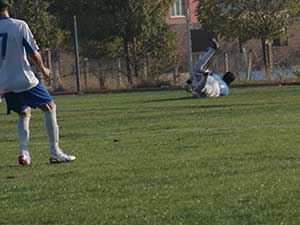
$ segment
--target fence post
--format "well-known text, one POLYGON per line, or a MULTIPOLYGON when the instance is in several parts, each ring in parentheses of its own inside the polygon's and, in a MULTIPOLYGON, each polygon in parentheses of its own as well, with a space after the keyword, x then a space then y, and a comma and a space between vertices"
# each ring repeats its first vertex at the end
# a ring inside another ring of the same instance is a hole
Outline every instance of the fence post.
POLYGON ((225 72, 228 72, 229 70, 229 60, 228 53, 225 53, 225 72))
POLYGON ((75 55, 76 72, 77 88, 77 92, 80 93, 81 93, 80 76, 80 62, 79 53, 78 38, 77 23, 77 19, 75 14, 74 17, 74 39, 75 55))
POLYGON ((88 90, 88 86, 89 72, 89 60, 88 58, 84 58, 84 86, 85 90, 88 90))
POLYGON ((122 65, 121 58, 118 58, 118 72, 117 77, 118 75, 117 80, 117 89, 120 89, 121 84, 122 72, 122 65))
MULTIPOLYGON (((48 66, 49 68, 52 72, 53 73, 52 58, 52 53, 50 48, 49 47, 47 52, 48 54, 47 59, 48 57, 48 66)), ((55 89, 55 82, 52 81, 56 78, 55 77, 51 77, 49 81, 50 81, 50 86, 55 89)))
POLYGON ((251 79, 252 67, 252 50, 250 50, 248 57, 248 64, 247 62, 248 66, 247 71, 247 75, 246 79, 249 80, 251 79))
POLYGON ((193 73, 193 63, 192 52, 192 48, 191 31, 191 25, 190 14, 188 1, 186 1, 186 23, 187 41, 188 58, 188 62, 190 77, 193 73))

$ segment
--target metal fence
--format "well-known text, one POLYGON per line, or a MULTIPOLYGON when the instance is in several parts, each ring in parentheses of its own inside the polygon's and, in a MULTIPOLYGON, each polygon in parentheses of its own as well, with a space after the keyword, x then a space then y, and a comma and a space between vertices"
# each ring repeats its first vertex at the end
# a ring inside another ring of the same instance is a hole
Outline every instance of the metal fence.
MULTIPOLYGON (((109 51, 110 46, 101 47, 101 43, 95 42, 95 33, 80 33, 81 27, 77 27, 79 33, 78 37, 80 72, 80 89, 83 91, 96 91, 108 89, 124 89, 136 87, 157 87, 182 86, 185 81, 188 77, 190 72, 190 65, 193 65, 204 52, 192 52, 191 58, 189 54, 189 46, 193 45, 186 24, 181 25, 171 29, 175 37, 176 41, 175 52, 171 60, 160 59, 148 57, 147 53, 135 56, 139 62, 138 68, 133 68, 132 83, 131 85, 128 78, 128 66, 133 67, 133 63, 129 63, 124 54, 124 49, 116 50, 117 54, 107 56, 101 52, 109 51)), ((209 68, 215 72, 222 74, 226 71, 231 71, 237 75, 238 80, 265 80, 264 69, 261 47, 258 42, 251 42, 241 49, 238 42, 221 42, 221 47, 211 62, 209 68)), ((55 50, 47 49, 44 54, 47 64, 53 70, 53 78, 49 81, 44 82, 54 90, 78 91, 78 83, 76 79, 76 63, 74 49, 74 38, 75 32, 69 38, 68 42, 71 43, 69 47, 63 50, 55 50)), ((291 46, 285 46, 273 47, 274 59, 274 67, 273 80, 298 79, 300 68, 300 46, 292 44, 297 40, 291 40, 291 46)), ((108 20, 107 26, 112 26, 108 20)), ((103 33, 108 34, 104 30, 103 33)))

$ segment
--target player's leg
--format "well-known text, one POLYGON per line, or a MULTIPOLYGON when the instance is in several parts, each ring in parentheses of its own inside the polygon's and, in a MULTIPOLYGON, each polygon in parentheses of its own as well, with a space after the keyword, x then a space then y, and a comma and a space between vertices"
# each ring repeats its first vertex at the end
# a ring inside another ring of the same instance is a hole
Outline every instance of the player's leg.
POLYGON ((57 122, 56 110, 56 106, 54 102, 50 102, 49 104, 45 104, 38 107, 44 112, 45 124, 45 126, 48 137, 48 139, 50 146, 50 163, 54 163, 69 162, 73 161, 77 158, 71 155, 66 155, 61 149, 59 145, 59 128, 57 122))
POLYGON ((219 45, 215 39, 213 39, 213 41, 212 46, 208 48, 207 52, 196 62, 194 70, 195 72, 199 71, 203 71, 207 65, 214 55, 219 47, 219 45))
POLYGON ((19 154, 22 155, 25 153, 28 153, 28 145, 30 133, 29 129, 29 125, 31 116, 31 110, 32 109, 28 108, 27 109, 20 113, 19 114, 18 124, 17 129, 17 133, 18 133, 20 149, 19 154))
POLYGON ((215 49, 211 48, 209 48, 207 52, 196 62, 194 70, 195 72, 199 72, 203 71, 205 67, 209 62, 214 55, 216 51, 215 49))
POLYGON ((19 156, 18 158, 19 164, 23 165, 27 165, 31 164, 31 160, 30 155, 28 148, 28 144, 30 135, 29 125, 31 116, 31 108, 27 107, 23 112, 19 113, 18 125, 17 126, 17 131, 19 142, 19 156))
POLYGON ((51 103, 39 106, 39 107, 44 113, 45 128, 47 133, 48 139, 50 146, 50 153, 51 155, 55 155, 59 153, 60 152, 59 143, 59 138, 57 122, 56 115, 56 106, 52 101, 51 103))
POLYGON ((19 156, 18 158, 19 164, 24 165, 28 165, 31 163, 30 154, 28 149, 29 135, 30 134, 29 129, 29 125, 31 114, 31 109, 23 100, 23 93, 16 93, 10 92, 12 93, 7 93, 3 95, 6 101, 5 100, 7 107, 7 113, 8 115, 12 111, 16 112, 19 116, 18 122, 17 125, 17 134, 19 142, 19 156))
POLYGON ((56 107, 53 102, 53 98, 43 84, 39 83, 37 86, 23 93, 21 97, 23 102, 27 105, 32 108, 40 108, 44 112, 45 124, 46 133, 47 133, 50 146, 50 157, 50 162, 62 162, 67 162, 75 160, 75 156, 69 156, 63 153, 59 146, 59 129, 57 124, 56 113, 56 107), (53 161, 51 159, 55 159, 53 161))

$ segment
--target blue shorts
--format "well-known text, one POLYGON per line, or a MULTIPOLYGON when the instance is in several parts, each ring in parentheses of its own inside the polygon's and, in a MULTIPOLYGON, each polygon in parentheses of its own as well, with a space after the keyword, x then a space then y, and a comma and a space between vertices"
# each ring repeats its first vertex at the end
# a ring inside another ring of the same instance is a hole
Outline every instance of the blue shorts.
POLYGON ((22 113, 26 109, 29 107, 32 108, 36 108, 43 105, 51 103, 53 100, 47 89, 46 89, 42 83, 39 83, 37 86, 27 91, 26 91, 19 93, 9 92, 11 93, 5 93, 4 96, 6 101, 7 107, 7 114, 10 114, 12 110, 13 111, 17 113, 22 113))

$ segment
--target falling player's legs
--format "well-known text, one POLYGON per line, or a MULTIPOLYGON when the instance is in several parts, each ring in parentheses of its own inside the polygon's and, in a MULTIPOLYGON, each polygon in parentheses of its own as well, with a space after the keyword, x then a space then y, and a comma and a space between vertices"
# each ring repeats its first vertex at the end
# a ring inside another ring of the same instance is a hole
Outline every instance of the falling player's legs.
POLYGON ((206 53, 196 62, 194 69, 194 73, 190 75, 189 79, 187 80, 185 85, 184 86, 187 92, 193 92, 192 89, 192 85, 193 81, 197 80, 197 75, 199 75, 205 73, 205 67, 209 62, 214 55, 216 51, 217 48, 212 48, 210 47, 206 53))
POLYGON ((184 86, 185 89, 189 92, 190 92, 192 81, 196 78, 196 74, 203 73, 207 65, 216 52, 219 47, 219 45, 215 39, 212 40, 212 45, 208 50, 196 63, 194 67, 194 73, 190 75, 189 79, 187 80, 185 85, 184 86))
POLYGON ((205 68, 205 67, 209 62, 214 55, 216 51, 215 49, 211 48, 209 48, 207 52, 196 62, 194 70, 195 70, 195 72, 199 71, 203 71, 205 68))
POLYGON ((194 72, 189 79, 190 80, 194 80, 197 73, 202 73, 205 69, 205 67, 209 62, 214 55, 216 51, 215 49, 211 48, 209 48, 207 52, 197 61, 194 68, 194 72))

